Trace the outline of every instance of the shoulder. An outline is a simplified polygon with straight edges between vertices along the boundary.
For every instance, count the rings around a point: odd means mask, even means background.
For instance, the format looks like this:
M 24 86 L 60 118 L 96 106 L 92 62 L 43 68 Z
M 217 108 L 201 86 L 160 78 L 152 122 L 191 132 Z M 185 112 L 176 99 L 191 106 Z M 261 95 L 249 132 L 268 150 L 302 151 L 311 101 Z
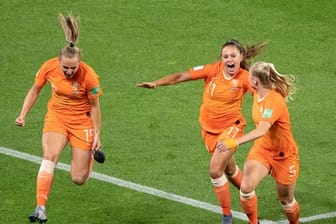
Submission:
M 280 101 L 284 101 L 285 103 L 285 100 L 283 96 L 281 94 L 274 90 L 271 90 L 270 93 L 269 93 L 272 98 Z
M 42 64 L 41 68 L 43 68 L 51 70 L 57 68 L 59 65 L 59 60 L 56 56 L 55 58 L 52 58 L 46 61 Z
M 99 77 L 96 73 L 92 67 L 85 63 L 81 61 L 79 66 L 80 72 L 80 76 L 77 78 L 81 81 L 80 82 L 88 83 L 90 86 L 93 82 L 95 86 L 99 81 Z
M 86 73 L 95 73 L 92 67 L 85 63 L 86 62 L 81 61 L 79 67 L 80 65 L 81 70 Z
M 57 57 L 55 58 L 53 58 L 48 60 L 44 62 L 38 71 L 36 75 L 37 77 L 37 75 L 42 74 L 39 76 L 43 76 L 56 70 L 57 69 L 59 69 L 59 61 Z
M 246 70 L 242 68 L 240 68 L 237 74 L 237 77 L 241 77 L 241 78 L 245 79 L 249 77 L 249 72 Z
M 221 61 L 218 61 L 205 65 L 215 70 L 222 70 L 223 68 L 223 62 Z
M 286 107 L 286 101 L 281 94 L 274 90 L 271 90 L 269 94 L 269 97 L 267 97 L 267 100 L 273 104 L 281 107 Z
M 81 61 L 79 66 L 80 68 L 80 70 L 82 74 L 85 78 L 98 77 L 98 76 L 92 67 L 87 64 L 86 63 Z
M 221 61 L 219 61 L 217 62 L 211 63 L 195 66 L 190 69 L 191 70 L 195 72 L 205 70 L 214 70 L 219 69 L 223 66 Z

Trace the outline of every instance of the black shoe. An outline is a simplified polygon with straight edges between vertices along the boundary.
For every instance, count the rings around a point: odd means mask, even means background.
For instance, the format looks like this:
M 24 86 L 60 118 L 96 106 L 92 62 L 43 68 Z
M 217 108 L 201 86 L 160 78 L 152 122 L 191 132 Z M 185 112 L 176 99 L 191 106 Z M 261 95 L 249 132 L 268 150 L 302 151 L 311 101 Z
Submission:
M 105 155 L 101 149 L 97 150 L 94 150 L 94 159 L 99 163 L 104 163 L 105 159 Z

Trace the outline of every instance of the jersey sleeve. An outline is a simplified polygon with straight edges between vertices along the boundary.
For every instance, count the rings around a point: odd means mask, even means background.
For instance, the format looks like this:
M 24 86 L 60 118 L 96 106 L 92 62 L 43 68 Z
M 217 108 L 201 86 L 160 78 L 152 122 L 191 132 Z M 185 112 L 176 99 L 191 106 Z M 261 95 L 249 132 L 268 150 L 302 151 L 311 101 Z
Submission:
M 211 73 L 212 69 L 210 65 L 199 65 L 201 66 L 196 66 L 189 69 L 189 73 L 190 73 L 193 80 L 202 79 L 206 79 L 209 75 Z
M 87 81 L 87 85 L 88 97 L 90 99 L 94 99 L 100 96 L 103 92 L 100 86 L 99 81 L 99 76 L 95 73 L 93 69 L 90 69 L 87 76 L 88 77 Z
M 286 104 L 284 99 L 283 99 L 281 95 L 280 95 L 277 94 L 272 97 L 265 103 L 263 113 L 261 119 L 263 121 L 267 121 L 271 123 L 272 124 L 276 122 L 280 117 L 283 112 L 286 108 Z
M 34 82 L 36 86 L 41 87 L 42 87 L 46 84 L 47 80 L 47 74 L 48 68 L 47 64 L 43 64 L 39 70 L 37 72 L 35 76 L 35 82 Z

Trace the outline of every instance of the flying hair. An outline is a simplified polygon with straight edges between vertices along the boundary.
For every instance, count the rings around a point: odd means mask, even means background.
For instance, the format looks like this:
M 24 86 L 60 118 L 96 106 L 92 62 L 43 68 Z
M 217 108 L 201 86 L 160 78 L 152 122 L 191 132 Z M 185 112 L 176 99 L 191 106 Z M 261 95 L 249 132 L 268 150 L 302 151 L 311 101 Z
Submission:
M 263 85 L 267 88 L 274 89 L 281 94 L 284 98 L 289 99 L 294 99 L 291 97 L 296 91 L 296 87 L 294 83 L 295 81 L 295 76 L 282 74 L 277 71 L 275 67 L 272 63 L 262 62 L 257 62 L 251 66 L 250 71 L 251 75 L 252 75 L 258 78 L 262 84 Z
M 240 67 L 244 69 L 249 70 L 253 62 L 253 59 L 262 52 L 267 45 L 267 42 L 259 42 L 255 44 L 251 45 L 248 44 L 244 47 L 239 41 L 235 39 L 232 39 L 228 41 L 222 46 L 221 50 L 223 50 L 224 47 L 229 46 L 236 46 L 239 51 L 243 56 L 243 59 L 241 63 L 240 62 Z
M 79 18 L 75 18 L 74 16 L 70 15 L 68 17 L 64 17 L 60 12 L 59 14 L 59 20 L 61 25 L 64 32 L 65 38 L 67 42 L 67 45 L 61 50 L 60 55 L 60 56 L 64 56 L 70 58 L 77 56 L 80 58 L 81 53 L 79 48 L 75 46 L 77 44 L 79 35 L 79 26 L 78 24 Z

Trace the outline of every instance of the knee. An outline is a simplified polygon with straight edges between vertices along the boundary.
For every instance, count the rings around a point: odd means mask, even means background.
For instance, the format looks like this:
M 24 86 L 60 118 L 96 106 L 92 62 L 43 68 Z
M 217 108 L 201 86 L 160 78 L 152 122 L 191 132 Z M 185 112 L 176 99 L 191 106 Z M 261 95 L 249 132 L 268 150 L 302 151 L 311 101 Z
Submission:
M 228 164 L 225 170 L 225 174 L 229 177 L 234 176 L 239 170 L 238 166 L 234 164 Z
M 72 181 L 77 185 L 82 185 L 87 181 L 88 177 L 88 175 L 85 175 L 81 176 L 72 176 Z
M 292 199 L 280 199 L 280 201 L 281 205 L 284 210 L 289 210 L 296 206 L 298 206 L 296 201 L 294 197 L 290 198 Z
M 281 197 L 280 195 L 279 200 L 280 202 L 283 207 L 286 207 L 290 205 L 294 202 L 295 202 L 295 201 L 294 197 Z
M 211 165 L 209 172 L 210 177 L 213 179 L 220 178 L 222 175 L 223 177 L 224 171 L 216 167 L 212 166 Z
M 247 183 L 249 182 L 243 181 L 242 182 L 240 188 L 240 192 L 244 194 L 248 194 L 252 192 L 254 192 L 255 188 L 251 185 Z

